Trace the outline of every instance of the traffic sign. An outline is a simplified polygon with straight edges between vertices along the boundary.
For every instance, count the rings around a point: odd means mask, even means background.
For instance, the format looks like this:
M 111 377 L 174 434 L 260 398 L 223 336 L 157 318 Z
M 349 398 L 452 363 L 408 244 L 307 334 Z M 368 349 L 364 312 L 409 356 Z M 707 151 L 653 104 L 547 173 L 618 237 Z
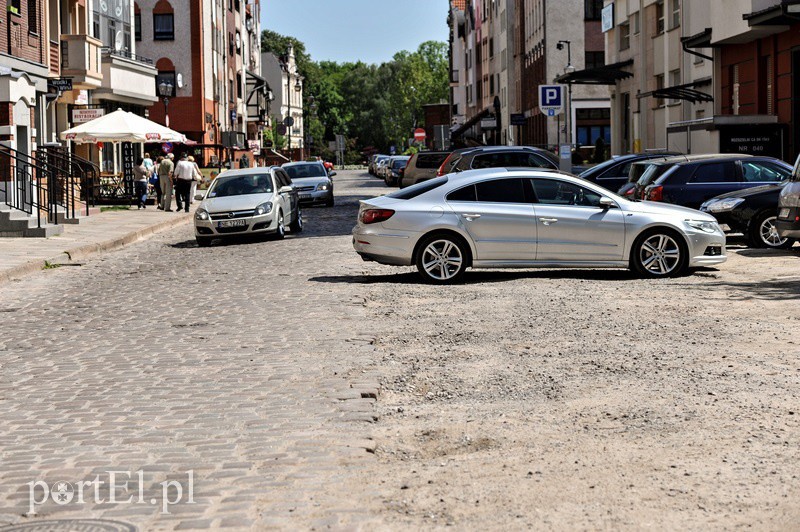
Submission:
M 564 106 L 564 97 L 565 91 L 563 85 L 539 85 L 539 105 L 540 111 L 548 116 L 554 116 L 563 112 Z
M 425 141 L 426 139 L 426 133 L 425 129 L 420 128 L 416 128 L 414 132 L 414 140 L 421 143 Z
M 287 132 L 287 126 L 283 124 L 278 124 L 276 127 L 276 131 L 278 135 L 283 136 L 285 136 Z

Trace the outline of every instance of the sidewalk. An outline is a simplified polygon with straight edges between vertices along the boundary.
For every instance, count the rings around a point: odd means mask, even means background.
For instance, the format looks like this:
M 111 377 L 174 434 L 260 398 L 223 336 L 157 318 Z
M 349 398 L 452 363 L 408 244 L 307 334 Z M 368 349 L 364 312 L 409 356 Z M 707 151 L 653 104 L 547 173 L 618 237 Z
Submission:
M 190 221 L 192 214 L 160 211 L 152 207 L 144 210 L 109 211 L 90 216 L 84 219 L 77 225 L 65 224 L 63 234 L 46 239 L 30 238 L 0 238 L 0 284 L 43 269 L 46 264 L 62 264 L 82 260 L 93 254 L 121 248 L 152 234 Z

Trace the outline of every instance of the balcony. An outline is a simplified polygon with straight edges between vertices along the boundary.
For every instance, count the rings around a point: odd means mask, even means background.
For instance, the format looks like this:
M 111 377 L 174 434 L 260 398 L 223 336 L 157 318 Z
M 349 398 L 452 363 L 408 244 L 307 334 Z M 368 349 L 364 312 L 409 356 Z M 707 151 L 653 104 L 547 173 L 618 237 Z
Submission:
M 101 86 L 102 78 L 100 51 L 102 45 L 101 41 L 87 35 L 61 35 L 61 76 L 73 78 L 73 89 L 95 89 Z
M 126 51 L 101 48 L 101 62 L 102 80 L 101 87 L 94 92 L 94 99 L 103 99 L 148 107 L 157 101 L 155 80 L 157 73 L 152 60 Z

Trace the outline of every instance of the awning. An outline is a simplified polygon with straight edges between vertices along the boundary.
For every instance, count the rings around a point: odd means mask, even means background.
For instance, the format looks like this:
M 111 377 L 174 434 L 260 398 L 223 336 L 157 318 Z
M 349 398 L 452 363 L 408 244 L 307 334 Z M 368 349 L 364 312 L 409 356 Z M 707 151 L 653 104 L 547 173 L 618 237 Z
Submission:
M 713 102 L 713 96 L 703 92 L 695 90 L 696 87 L 710 85 L 711 79 L 704 79 L 692 83 L 663 88 L 648 92 L 637 94 L 638 99 L 649 97 L 664 99 L 683 100 L 693 103 L 704 102 Z
M 708 48 L 712 47 L 711 41 L 712 35 L 712 28 L 705 28 L 702 32 L 689 36 L 681 37 L 681 42 L 684 48 Z
M 743 15 L 743 19 L 747 21 L 750 27 L 757 26 L 790 25 L 800 21 L 800 0 L 784 0 L 778 4 L 764 9 Z
M 490 107 L 488 107 L 479 112 L 466 122 L 451 132 L 451 139 L 455 139 L 463 134 L 476 124 L 483 118 L 487 116 L 494 110 Z
M 558 76 L 555 80 L 556 83 L 592 85 L 614 85 L 619 81 L 632 77 L 633 73 L 622 70 L 622 68 L 633 65 L 633 58 L 629 60 L 591 69 L 586 69 L 565 74 Z
M 138 115 L 119 109 L 111 113 L 64 131 L 60 134 L 61 140 L 71 140 L 78 144 L 102 142 L 156 142 L 160 143 L 171 142 L 186 143 L 187 137 L 182 134 Z

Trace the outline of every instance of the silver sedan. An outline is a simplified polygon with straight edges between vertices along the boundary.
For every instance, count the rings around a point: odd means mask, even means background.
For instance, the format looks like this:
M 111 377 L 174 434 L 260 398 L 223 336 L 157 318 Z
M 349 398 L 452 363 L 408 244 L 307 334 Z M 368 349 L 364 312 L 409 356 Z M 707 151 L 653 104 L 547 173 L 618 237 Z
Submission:
M 415 265 L 424 279 L 434 283 L 451 283 L 459 280 L 467 267 L 480 268 L 576 267 L 629 268 L 644 276 L 657 278 L 681 275 L 691 267 L 714 265 L 726 261 L 725 235 L 713 217 L 695 210 L 663 203 L 629 201 L 585 180 L 566 174 L 534 170 L 490 169 L 451 174 L 380 197 L 361 202 L 357 225 L 353 231 L 353 246 L 363 259 L 391 265 Z

